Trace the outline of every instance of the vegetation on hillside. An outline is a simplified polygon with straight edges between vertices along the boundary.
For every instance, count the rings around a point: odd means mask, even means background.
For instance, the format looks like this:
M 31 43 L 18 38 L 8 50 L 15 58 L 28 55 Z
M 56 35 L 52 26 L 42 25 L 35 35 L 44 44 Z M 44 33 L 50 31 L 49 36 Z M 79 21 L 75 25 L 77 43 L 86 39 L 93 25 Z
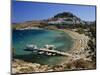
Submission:
M 65 18 L 70 17 L 74 17 L 74 15 L 72 13 L 68 12 L 64 12 L 63 13 L 59 13 L 53 17 L 56 18 Z

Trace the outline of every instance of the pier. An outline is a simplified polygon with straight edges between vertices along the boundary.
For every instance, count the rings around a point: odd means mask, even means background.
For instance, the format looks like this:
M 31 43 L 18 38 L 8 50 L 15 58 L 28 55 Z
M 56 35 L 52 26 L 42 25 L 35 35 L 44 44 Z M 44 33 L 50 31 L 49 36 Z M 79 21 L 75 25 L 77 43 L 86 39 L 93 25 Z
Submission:
M 43 48 L 42 48 L 38 50 L 38 53 L 41 54 L 52 55 L 50 56 L 55 55 L 68 56 L 72 56 L 70 54 L 63 52 L 55 50 L 51 50 Z
M 60 52 L 62 51 L 55 50 L 53 45 L 46 45 L 46 47 L 44 48 L 38 48 L 35 46 L 29 45 L 31 46 L 29 46 L 25 49 L 23 50 L 28 51 L 36 52 L 37 54 L 44 55 L 52 56 L 56 55 L 65 56 L 71 56 L 71 54 L 64 52 Z

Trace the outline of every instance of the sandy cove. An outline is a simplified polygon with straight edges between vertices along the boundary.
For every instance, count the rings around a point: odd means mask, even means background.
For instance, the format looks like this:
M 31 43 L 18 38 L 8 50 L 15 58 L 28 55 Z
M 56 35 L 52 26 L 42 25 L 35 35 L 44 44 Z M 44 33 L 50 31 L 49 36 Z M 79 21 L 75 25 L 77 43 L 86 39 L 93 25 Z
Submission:
M 68 57 L 67 56 L 63 62 L 58 65 L 56 65 L 56 67 L 52 67 L 54 68 L 47 66 L 49 65 L 41 65 L 37 63 L 32 63 L 24 61 L 18 59 L 14 59 L 16 60 L 12 62 L 12 72 L 15 73 L 24 73 L 39 72 L 45 72 L 56 71 L 60 71 L 64 70 L 64 66 L 65 68 L 67 64 L 68 67 L 70 62 L 71 63 L 73 64 L 72 61 L 77 61 L 79 59 L 83 59 L 87 61 L 87 60 L 90 61 L 91 61 L 91 58 L 87 58 L 88 54 L 89 56 L 89 51 L 88 50 L 84 50 L 88 48 L 88 45 L 87 44 L 89 40 L 89 37 L 84 35 L 85 34 L 80 34 L 76 32 L 69 30 L 62 29 L 64 30 L 60 29 L 58 30 L 63 31 L 66 33 L 71 36 L 74 42 L 74 44 L 73 48 L 69 51 L 66 52 L 72 55 Z M 73 68 L 72 66 L 71 71 Z M 60 68 L 57 67 L 59 67 L 60 65 Z M 76 67 L 75 69 L 77 69 Z M 70 70 L 69 68 L 68 70 Z

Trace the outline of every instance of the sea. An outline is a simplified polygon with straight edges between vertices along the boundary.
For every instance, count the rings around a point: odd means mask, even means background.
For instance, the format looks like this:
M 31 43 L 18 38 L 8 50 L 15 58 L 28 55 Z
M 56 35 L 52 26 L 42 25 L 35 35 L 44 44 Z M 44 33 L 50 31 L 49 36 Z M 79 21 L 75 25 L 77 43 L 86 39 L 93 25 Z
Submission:
M 56 50 L 64 52 L 70 51 L 73 46 L 73 39 L 66 33 L 62 31 L 55 30 L 39 29 L 27 29 L 25 30 L 13 30 L 12 33 L 12 47 L 14 50 L 14 56 L 13 58 L 19 59 L 29 62 L 42 64 L 53 65 L 61 63 L 61 61 L 64 61 L 66 57 L 62 56 L 53 56 L 39 55 L 29 51 L 28 51 L 23 50 L 27 47 L 25 46 L 29 44 L 33 44 L 35 45 L 39 48 L 43 48 L 44 46 L 48 44 L 49 45 L 54 45 L 56 48 Z

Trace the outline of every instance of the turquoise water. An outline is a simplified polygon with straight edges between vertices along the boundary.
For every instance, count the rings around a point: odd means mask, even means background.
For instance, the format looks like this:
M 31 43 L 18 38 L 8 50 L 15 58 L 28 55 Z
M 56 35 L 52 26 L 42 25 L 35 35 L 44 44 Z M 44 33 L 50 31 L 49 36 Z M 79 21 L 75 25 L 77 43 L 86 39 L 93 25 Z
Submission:
M 40 48 L 47 44 L 54 45 L 56 46 L 57 50 L 62 51 L 66 51 L 70 50 L 73 44 L 72 38 L 68 35 L 61 31 L 49 30 L 37 29 L 34 29 L 30 30 L 17 30 L 13 31 L 12 41 L 13 47 L 14 49 L 15 47 L 15 54 L 14 58 L 22 59 L 26 61 L 38 63 L 43 64 L 51 64 L 49 65 L 54 64 L 56 64 L 62 62 L 60 61 L 64 59 L 64 57 L 62 56 L 47 56 L 34 54 L 30 52 L 24 51 L 24 47 L 25 48 L 27 44 L 34 44 L 38 46 L 38 48 Z

